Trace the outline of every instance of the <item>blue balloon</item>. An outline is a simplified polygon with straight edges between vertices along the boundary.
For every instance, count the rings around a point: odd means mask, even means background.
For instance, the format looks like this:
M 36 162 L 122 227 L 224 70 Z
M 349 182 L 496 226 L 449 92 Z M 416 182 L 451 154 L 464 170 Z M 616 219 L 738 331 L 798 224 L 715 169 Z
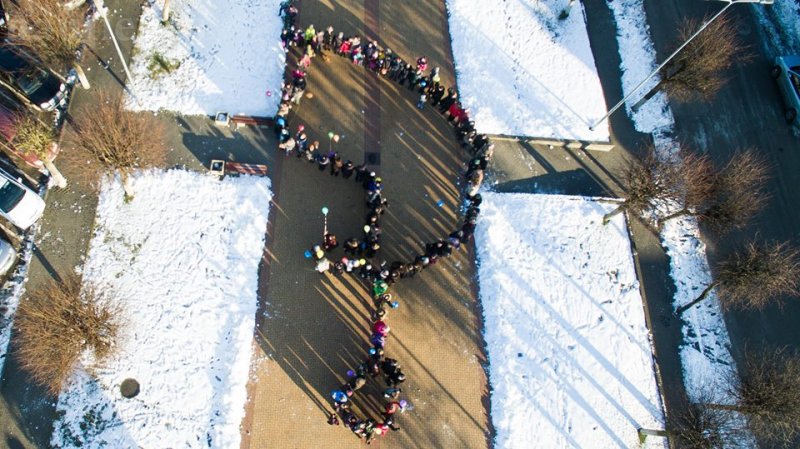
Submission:
M 312 254 L 310 250 L 305 250 L 304 255 L 305 258 L 310 259 L 312 256 Z
M 354 371 L 350 370 L 347 371 L 347 376 L 351 377 L 355 376 L 355 375 Z
M 369 350 L 369 354 L 372 355 L 373 355 L 377 352 L 376 351 L 374 348 L 370 348 Z
M 330 210 L 326 207 L 323 207 L 321 211 L 322 211 L 323 215 L 327 215 L 329 211 Z
M 390 304 L 391 308 L 398 308 L 399 306 L 399 302 L 395 301 L 391 303 Z
M 347 402 L 348 399 L 347 396 L 344 392 L 336 390 L 338 391 L 332 391 L 332 398 L 337 402 L 342 403 Z

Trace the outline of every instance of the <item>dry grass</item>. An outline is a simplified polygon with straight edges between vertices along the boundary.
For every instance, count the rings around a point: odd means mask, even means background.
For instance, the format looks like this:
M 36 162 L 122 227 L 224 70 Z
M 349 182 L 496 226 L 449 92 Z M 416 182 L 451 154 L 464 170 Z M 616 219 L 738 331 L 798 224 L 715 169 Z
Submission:
M 62 0 L 19 0 L 12 15 L 22 20 L 10 22 L 20 24 L 11 30 L 15 41 L 28 48 L 47 65 L 56 71 L 60 71 L 70 67 L 76 61 L 77 53 L 81 45 L 81 37 L 84 18 L 84 9 L 80 8 L 70 11 L 64 8 Z
M 30 114 L 21 112 L 14 115 L 14 122 L 17 133 L 14 139 L 14 146 L 20 151 L 25 154 L 34 154 L 41 160 L 46 159 L 50 148 L 55 138 L 55 133 L 53 128 L 45 124 Z
M 99 292 L 92 286 L 82 287 L 79 277 L 73 276 L 61 282 L 52 281 L 45 286 L 30 291 L 19 307 L 15 321 L 17 335 L 15 340 L 19 348 L 17 354 L 23 369 L 28 372 L 35 382 L 45 387 L 52 395 L 57 395 L 65 382 L 74 371 L 85 351 L 90 351 L 96 363 L 101 363 L 114 353 L 116 339 L 120 331 L 121 309 L 111 301 L 100 297 Z

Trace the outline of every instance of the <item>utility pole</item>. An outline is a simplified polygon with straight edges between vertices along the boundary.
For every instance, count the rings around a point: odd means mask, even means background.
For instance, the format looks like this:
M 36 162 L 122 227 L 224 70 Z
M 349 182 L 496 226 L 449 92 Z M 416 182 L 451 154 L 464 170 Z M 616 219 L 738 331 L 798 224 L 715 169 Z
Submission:
M 129 83 L 132 83 L 132 76 L 129 71 L 128 67 L 113 31 L 108 19 L 107 14 L 107 10 L 104 4 L 104 0 L 94 0 L 94 3 L 98 11 L 102 17 L 105 23 L 114 45 L 118 54 L 119 58 L 127 77 Z
M 715 20 L 720 16 L 731 6 L 738 3 L 750 3 L 773 4 L 774 0 L 721 0 L 728 3 L 722 9 L 703 25 L 669 56 L 654 70 L 646 77 L 630 92 L 614 106 L 601 118 L 596 122 L 588 127 L 592 130 L 604 121 L 627 101 L 631 97 L 639 91 L 645 84 L 649 80 L 663 68 L 682 50 Z

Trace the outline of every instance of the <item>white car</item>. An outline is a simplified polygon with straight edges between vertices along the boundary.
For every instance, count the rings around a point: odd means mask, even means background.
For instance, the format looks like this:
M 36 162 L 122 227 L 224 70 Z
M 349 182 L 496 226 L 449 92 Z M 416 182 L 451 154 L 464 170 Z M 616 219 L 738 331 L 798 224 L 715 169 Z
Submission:
M 38 220 L 42 216 L 45 206 L 44 200 L 34 192 L 25 186 L 19 181 L 6 172 L 0 169 L 0 214 L 22 230 L 26 230 Z
M 0 277 L 6 275 L 11 269 L 16 261 L 17 257 L 17 252 L 9 242 L 2 238 L 0 238 Z

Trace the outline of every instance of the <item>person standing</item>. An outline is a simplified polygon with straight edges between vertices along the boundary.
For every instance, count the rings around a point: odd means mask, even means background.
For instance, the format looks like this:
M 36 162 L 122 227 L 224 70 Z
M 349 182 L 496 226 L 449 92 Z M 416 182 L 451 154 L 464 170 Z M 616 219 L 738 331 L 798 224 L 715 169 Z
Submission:
M 328 165 L 329 165 L 330 161 L 327 155 L 323 153 L 320 153 L 318 160 L 319 169 L 320 171 L 324 171 Z
M 341 170 L 343 166 L 343 162 L 341 158 L 338 154 L 339 153 L 335 153 L 334 156 L 331 161 L 331 174 L 332 176 L 336 176 L 338 177 Z
M 353 173 L 355 169 L 355 167 L 352 161 L 351 160 L 347 160 L 343 165 L 342 170 L 342 175 L 344 179 L 349 179 Z

